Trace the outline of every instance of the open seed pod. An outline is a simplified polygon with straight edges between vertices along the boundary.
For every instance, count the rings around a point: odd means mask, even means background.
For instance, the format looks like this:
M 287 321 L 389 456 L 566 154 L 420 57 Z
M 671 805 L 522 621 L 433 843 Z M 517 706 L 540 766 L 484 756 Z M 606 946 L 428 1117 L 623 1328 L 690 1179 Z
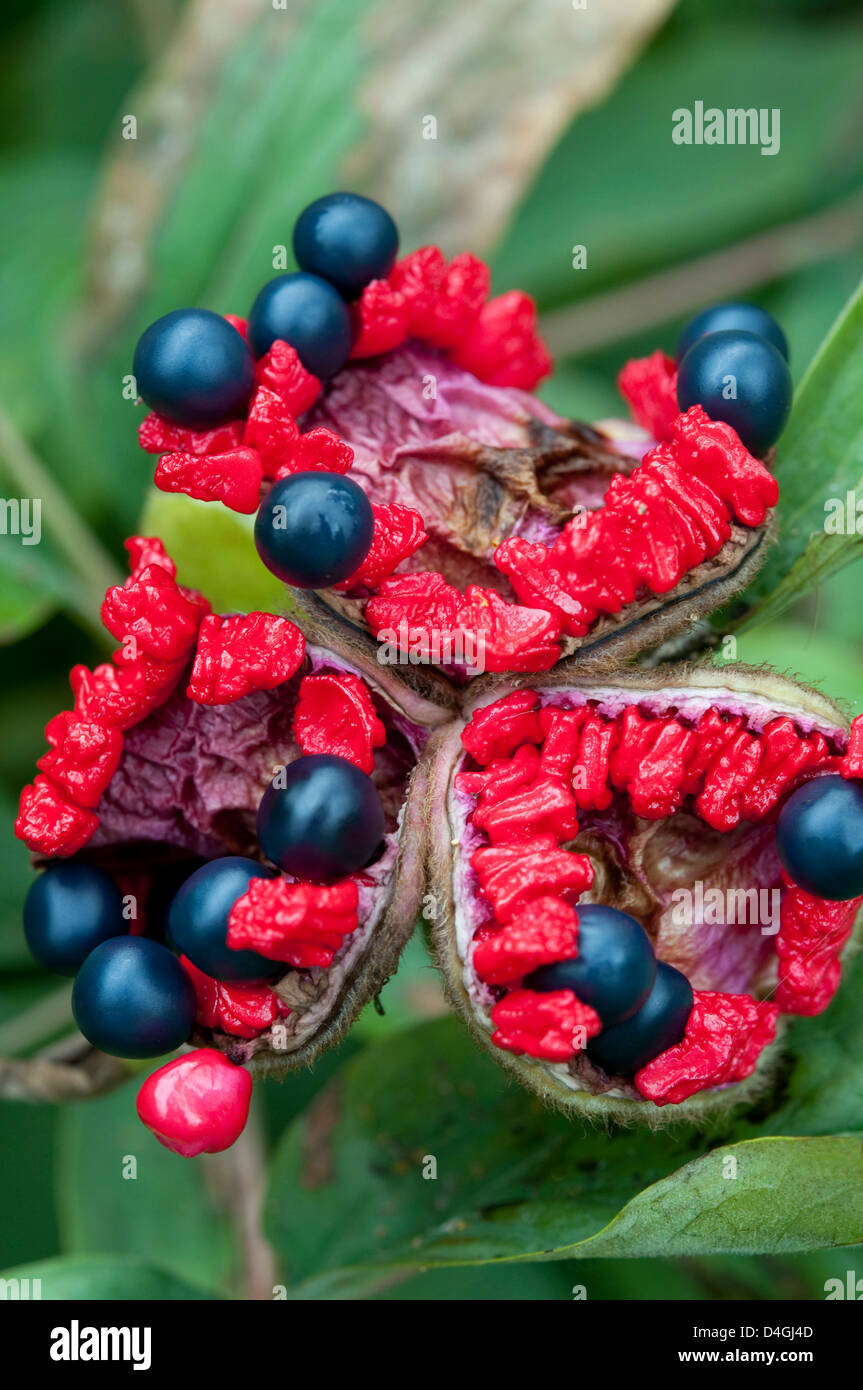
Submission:
M 768 672 L 735 665 L 712 669 L 670 666 L 597 678 L 558 669 L 520 689 L 484 690 L 462 720 L 435 735 L 428 791 L 433 936 L 452 999 L 479 1041 L 524 1083 L 567 1111 L 655 1125 L 680 1117 L 696 1120 L 736 1100 L 751 1099 L 768 1071 L 781 1015 L 819 1013 L 833 995 L 861 899 L 831 902 L 805 892 L 784 875 L 777 850 L 777 816 L 796 787 L 823 774 L 860 775 L 859 758 L 846 753 L 849 732 L 841 715 L 823 696 Z M 629 926 L 632 942 L 615 967 L 630 997 L 608 999 L 578 929 L 598 913 L 587 904 L 614 908 L 643 927 Z M 678 991 L 661 1026 L 638 1010 L 647 1008 L 661 977 Z M 629 1018 L 646 1020 L 640 1033 L 625 1022 Z M 605 915 L 602 928 L 625 926 Z
M 205 599 L 177 583 L 173 564 L 158 541 L 135 537 L 127 545 L 133 566 L 130 580 L 108 592 L 102 611 L 107 628 L 122 644 L 112 664 L 70 673 L 75 707 L 56 716 L 45 730 L 50 746 L 34 783 L 23 791 L 16 829 L 40 864 L 96 865 L 119 887 L 129 912 L 119 929 L 182 949 L 167 933 L 169 902 L 202 865 L 231 856 L 264 863 L 255 815 L 268 784 L 297 759 L 324 753 L 358 770 L 383 814 L 383 836 L 359 869 L 325 885 L 271 869 L 261 900 L 242 899 L 242 921 L 232 921 L 227 946 L 265 956 L 266 980 L 211 979 L 195 962 L 183 961 L 197 992 L 197 1021 L 191 1041 L 222 1051 L 254 1072 L 281 1071 L 307 1062 L 347 1030 L 360 1008 L 382 988 L 415 924 L 423 892 L 424 749 L 431 730 L 452 718 L 451 690 L 437 673 L 424 670 L 413 685 L 378 664 L 333 624 L 326 644 L 308 640 L 290 620 L 263 613 L 221 617 L 211 614 Z M 119 1080 L 123 1069 L 87 1064 L 96 1088 Z
M 437 248 L 422 248 L 397 263 L 387 278 L 371 281 L 351 309 L 356 334 L 350 357 L 322 381 L 307 371 L 295 346 L 277 338 L 255 364 L 255 388 L 244 417 L 208 430 L 180 427 L 154 412 L 138 428 L 143 449 L 162 456 L 155 470 L 156 486 L 257 515 L 256 538 L 263 563 L 293 588 L 287 607 L 317 625 L 343 618 L 372 655 L 380 643 L 386 660 L 438 666 L 459 684 L 480 672 L 540 672 L 575 654 L 583 671 L 613 670 L 721 605 L 750 581 L 763 561 L 778 495 L 776 480 L 730 425 L 707 415 L 700 404 L 678 410 L 675 365 L 660 353 L 625 364 L 618 381 L 637 423 L 611 420 L 594 425 L 564 419 L 530 392 L 551 368 L 529 296 L 514 291 L 487 301 L 489 270 L 468 253 L 447 263 Z M 298 527 L 293 541 L 279 534 L 302 474 L 351 473 L 341 492 L 359 484 L 373 507 L 358 564 L 338 566 L 351 547 L 332 545 L 323 564 L 308 543 L 309 528 Z M 256 343 L 254 306 L 249 327 L 233 318 L 232 325 Z
M 485 384 L 443 351 L 413 342 L 374 361 L 351 363 L 329 382 L 304 422 L 308 428 L 325 427 L 350 444 L 354 454 L 352 474 L 375 504 L 416 508 L 429 538 L 391 576 L 372 586 L 343 584 L 341 593 L 295 594 L 300 609 L 333 609 L 389 647 L 423 651 L 423 633 L 432 659 L 459 678 L 475 672 L 548 670 L 560 657 L 578 653 L 579 670 L 612 671 L 633 655 L 674 635 L 745 587 L 763 563 L 777 495 L 775 479 L 726 425 L 708 420 L 698 406 L 681 416 L 667 401 L 664 419 L 650 418 L 659 438 L 637 425 L 613 420 L 594 426 L 563 419 L 527 391 Z M 650 378 L 642 396 L 659 389 Z

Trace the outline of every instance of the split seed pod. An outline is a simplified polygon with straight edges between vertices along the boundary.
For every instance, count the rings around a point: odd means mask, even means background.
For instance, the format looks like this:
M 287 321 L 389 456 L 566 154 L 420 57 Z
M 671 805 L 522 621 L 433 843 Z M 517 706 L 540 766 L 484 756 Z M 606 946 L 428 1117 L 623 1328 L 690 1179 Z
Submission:
M 369 648 L 424 626 L 437 633 L 466 629 L 483 632 L 484 648 L 476 667 L 490 671 L 539 671 L 577 652 L 580 671 L 607 671 L 682 631 L 744 589 L 762 565 L 773 524 L 777 485 L 765 464 L 751 456 L 728 426 L 708 420 L 699 407 L 679 416 L 675 403 L 663 423 L 652 419 L 653 432 L 622 420 L 591 425 L 564 419 L 527 391 L 484 384 L 456 361 L 431 347 L 412 343 L 373 361 L 350 364 L 330 382 L 306 418 L 307 427 L 328 429 L 352 445 L 354 477 L 374 501 L 417 508 L 429 538 L 392 576 L 376 586 L 292 594 L 292 605 L 322 621 L 335 612 L 364 635 Z M 471 656 L 456 652 L 437 659 L 458 680 L 470 673 Z
M 431 731 L 453 718 L 452 687 L 435 671 L 419 670 L 411 681 L 380 665 L 336 623 L 325 632 L 301 632 L 289 619 L 258 613 L 220 617 L 210 613 L 206 600 L 177 584 L 172 562 L 158 541 L 137 537 L 128 542 L 133 576 L 106 596 L 102 617 L 123 645 L 111 665 L 71 672 L 74 705 L 47 725 L 49 748 L 36 779 L 23 793 L 16 830 L 42 865 L 57 856 L 96 864 L 110 874 L 130 903 L 130 930 L 167 941 L 167 907 L 180 884 L 204 862 L 233 854 L 263 861 L 254 826 L 258 804 L 275 775 L 302 753 L 330 753 L 351 760 L 371 776 L 384 809 L 385 839 L 370 863 L 344 883 L 345 892 L 278 876 L 275 899 L 248 905 L 235 946 L 258 950 L 273 960 L 273 979 L 251 985 L 216 982 L 186 962 L 200 1005 L 193 1043 L 218 1048 L 256 1073 L 279 1072 L 307 1063 L 347 1031 L 360 1009 L 382 989 L 416 923 L 424 891 L 424 806 L 428 763 L 423 754 Z M 121 1066 L 94 1066 L 92 1049 L 75 1058 L 82 1091 L 96 1091 L 123 1079 Z M 64 1071 L 63 1086 L 77 1089 Z
M 793 788 L 814 775 L 842 770 L 849 730 L 840 712 L 821 695 L 767 671 L 732 665 L 716 669 L 668 666 L 593 677 L 559 668 L 512 693 L 512 685 L 476 692 L 461 721 L 434 734 L 428 783 L 429 870 L 434 948 L 452 1000 L 479 1042 L 530 1088 L 566 1111 L 658 1126 L 677 1117 L 698 1120 L 735 1101 L 750 1100 L 769 1076 L 776 1025 L 784 1015 L 820 1013 L 834 993 L 860 901 L 827 902 L 804 893 L 784 877 L 776 850 L 776 816 Z M 609 1075 L 589 1059 L 591 1027 L 578 1038 L 572 1026 L 586 1021 L 569 1000 L 555 1017 L 555 996 L 532 991 L 523 978 L 538 965 L 574 953 L 543 935 L 552 898 L 571 905 L 599 903 L 630 913 L 645 927 L 657 957 L 683 973 L 696 993 L 686 1037 L 634 1075 Z

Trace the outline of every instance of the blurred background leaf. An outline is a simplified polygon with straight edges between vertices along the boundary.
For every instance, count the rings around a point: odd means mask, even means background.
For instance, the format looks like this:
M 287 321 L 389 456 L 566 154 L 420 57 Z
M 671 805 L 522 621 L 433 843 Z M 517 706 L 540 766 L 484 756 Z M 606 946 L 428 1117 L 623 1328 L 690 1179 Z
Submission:
M 135 1108 L 135 1083 L 69 1109 L 61 1117 L 57 1138 L 57 1200 L 61 1246 L 69 1255 L 104 1254 L 135 1257 L 164 1269 L 177 1278 L 213 1290 L 226 1290 L 236 1258 L 229 1224 L 207 1182 L 209 1169 L 205 1163 L 190 1163 L 165 1149 L 140 1125 Z

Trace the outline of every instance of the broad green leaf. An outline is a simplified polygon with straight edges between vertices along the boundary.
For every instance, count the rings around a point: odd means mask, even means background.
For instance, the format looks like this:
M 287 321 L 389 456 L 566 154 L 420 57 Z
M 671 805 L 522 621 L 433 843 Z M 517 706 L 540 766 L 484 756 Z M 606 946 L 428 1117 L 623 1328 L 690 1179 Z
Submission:
M 61 1116 L 57 1147 L 56 1185 L 62 1248 L 68 1254 L 129 1255 L 162 1267 L 174 1277 L 211 1290 L 223 1290 L 230 1279 L 234 1258 L 233 1239 L 224 1215 L 207 1186 L 207 1163 L 189 1161 L 168 1151 L 140 1124 L 135 1107 L 136 1084 L 123 1086 L 107 1096 L 68 1107 Z
M 862 282 L 813 360 L 795 397 L 791 418 L 778 448 L 776 470 L 780 485 L 780 531 L 777 545 L 773 547 L 751 593 L 760 600 L 748 621 L 758 623 L 781 614 L 797 597 L 824 581 L 836 570 L 863 556 L 863 536 L 856 531 L 856 501 L 863 496 L 863 286 Z M 841 534 L 829 534 L 824 530 L 834 498 L 844 509 L 850 493 L 851 525 Z
M 376 1000 L 366 1005 L 353 1027 L 352 1034 L 369 1041 L 378 1040 L 390 1032 L 411 1026 L 423 1020 L 438 1017 L 449 1012 L 444 994 L 441 976 L 432 961 L 424 940 L 422 928 L 418 927 L 407 944 L 400 958 L 397 973 L 390 978 Z
M 0 1279 L 19 1282 L 19 1295 L 25 1297 L 23 1281 L 29 1281 L 30 1296 L 34 1296 L 34 1280 L 40 1281 L 40 1296 L 43 1301 L 110 1301 L 114 1300 L 171 1301 L 209 1300 L 214 1296 L 211 1292 L 182 1280 L 155 1264 L 139 1258 L 104 1255 L 83 1255 L 45 1260 L 18 1266 L 1 1272 Z
M 863 1143 L 860 1135 L 834 1135 L 827 1137 L 775 1137 L 753 1140 L 720 1148 L 693 1161 L 633 1199 L 606 1228 L 591 1239 L 570 1248 L 570 1253 L 605 1257 L 619 1255 L 685 1255 L 719 1253 L 776 1253 L 855 1244 L 863 1240 Z
M 671 6 L 671 0 L 644 0 L 635 13 L 625 0 L 608 0 L 589 20 L 538 0 L 510 0 L 502 17 L 499 0 L 477 0 L 467 24 L 459 0 L 404 11 L 399 24 L 381 23 L 372 0 L 301 0 L 281 11 L 203 1 L 177 35 L 164 63 L 137 92 L 138 141 L 117 141 L 99 205 L 92 263 L 98 329 L 105 311 L 118 320 L 146 283 L 164 308 L 219 293 L 235 298 L 234 311 L 242 313 L 271 267 L 273 247 L 289 245 L 292 222 L 306 201 L 335 186 L 360 186 L 392 207 L 406 247 L 438 239 L 446 248 L 480 250 L 498 228 L 547 149 L 575 109 L 601 97 Z M 163 140 L 164 110 L 183 105 L 186 144 L 178 151 Z M 119 244 L 127 254 L 134 247 L 139 270 L 120 283 L 109 272 Z M 136 213 L 133 233 L 113 215 L 118 191 Z M 421 106 L 410 53 L 421 54 Z M 589 42 L 579 43 L 577 35 L 589 23 Z M 485 196 L 477 196 L 478 179 L 486 180 Z
M 537 1255 L 594 1235 L 641 1189 L 677 1168 L 691 1151 L 701 1152 L 706 1140 L 687 1129 L 674 1135 L 621 1131 L 612 1137 L 549 1112 L 538 1100 L 509 1082 L 452 1017 L 417 1026 L 370 1046 L 350 1062 L 287 1133 L 274 1160 L 265 1226 L 301 1296 L 351 1296 L 378 1286 L 385 1270 Z M 437 1178 L 422 1177 L 428 1158 L 436 1160 Z
M 139 121 L 136 140 L 122 140 L 117 122 L 103 185 L 94 209 L 87 298 L 76 318 L 77 361 L 55 389 L 64 404 L 64 430 L 52 448 L 65 451 L 65 465 L 105 487 L 125 525 L 131 525 L 149 464 L 135 453 L 133 412 L 121 389 L 137 336 L 148 323 L 168 310 L 190 302 L 245 315 L 262 283 L 291 264 L 291 228 L 301 208 L 323 192 L 346 186 L 369 192 L 392 207 L 406 248 L 437 239 L 449 250 L 480 250 L 497 234 L 542 158 L 577 108 L 603 95 L 670 7 L 671 0 L 642 0 L 635 13 L 626 0 L 608 0 L 589 19 L 541 0 L 509 0 L 502 19 L 499 0 L 476 0 L 467 24 L 461 0 L 446 0 L 381 24 L 373 0 L 300 0 L 282 9 L 201 0 L 188 11 L 163 59 L 139 86 L 128 106 Z M 422 54 L 422 104 L 411 65 Z M 438 122 L 437 138 L 425 138 L 423 122 Z M 182 110 L 182 139 L 176 139 L 174 112 Z M 570 42 L 587 24 L 590 42 Z
M 40 592 L 22 575 L 7 569 L 0 557 L 0 568 L 3 572 L 0 594 L 0 645 L 11 644 L 40 627 L 51 615 L 54 610 L 54 602 L 52 597 Z
M 360 1049 L 360 1042 L 353 1028 L 346 1038 L 337 1046 L 325 1052 L 312 1065 L 280 1077 L 268 1076 L 256 1082 L 254 1095 L 261 1117 L 265 1137 L 269 1145 L 275 1146 L 289 1125 L 314 1099 L 324 1086 L 330 1082 L 344 1063 Z
M 253 541 L 253 518 L 242 516 L 218 504 L 200 502 L 182 495 L 168 495 L 154 488 L 148 492 L 139 524 L 141 534 L 159 536 L 177 565 L 179 575 L 184 583 L 204 593 L 217 612 L 260 610 L 278 612 L 288 612 L 285 587 L 262 565 Z
M 863 1150 L 858 1137 L 757 1138 L 709 1151 L 709 1139 L 686 1128 L 673 1133 L 621 1130 L 601 1134 L 543 1109 L 536 1100 L 503 1079 L 451 1018 L 428 1024 L 363 1050 L 287 1133 L 274 1162 L 265 1220 L 271 1240 L 282 1256 L 296 1297 L 350 1297 L 384 1288 L 387 1277 L 403 1277 L 409 1269 L 513 1260 L 782 1252 L 858 1242 L 863 1238 Z
M 0 398 L 19 426 L 30 434 L 48 420 L 57 405 L 50 384 L 52 360 L 57 350 L 58 320 L 67 308 L 78 282 L 80 259 L 80 237 L 95 161 L 66 149 L 63 153 L 34 153 L 0 164 L 0 202 L 5 210 L 0 229 L 0 296 L 4 313 L 4 330 L 0 347 Z

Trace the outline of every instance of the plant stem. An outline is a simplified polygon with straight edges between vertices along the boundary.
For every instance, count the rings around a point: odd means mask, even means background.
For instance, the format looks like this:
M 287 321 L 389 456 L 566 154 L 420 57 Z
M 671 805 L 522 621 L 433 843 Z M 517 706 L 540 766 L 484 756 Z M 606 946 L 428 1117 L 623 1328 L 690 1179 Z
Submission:
M 259 1098 L 253 1095 L 249 1118 L 243 1132 L 231 1148 L 221 1153 L 204 1156 L 205 1172 L 213 1190 L 229 1215 L 234 1228 L 240 1258 L 242 1296 L 253 1301 L 272 1301 L 274 1288 L 278 1281 L 277 1264 L 274 1251 L 264 1235 L 261 1224 L 261 1212 L 266 1186 L 265 1162 L 266 1156 L 258 1106 Z
M 0 1057 L 8 1057 L 23 1053 L 40 1044 L 48 1041 L 64 1029 L 73 1025 L 71 1006 L 72 985 L 70 981 L 44 996 L 28 1009 L 0 1027 Z
M 543 315 L 539 326 L 552 352 L 559 357 L 574 356 L 609 345 L 721 299 L 737 295 L 756 286 L 855 247 L 863 235 L 863 199 L 856 196 L 823 213 L 804 218 L 623 287 Z

